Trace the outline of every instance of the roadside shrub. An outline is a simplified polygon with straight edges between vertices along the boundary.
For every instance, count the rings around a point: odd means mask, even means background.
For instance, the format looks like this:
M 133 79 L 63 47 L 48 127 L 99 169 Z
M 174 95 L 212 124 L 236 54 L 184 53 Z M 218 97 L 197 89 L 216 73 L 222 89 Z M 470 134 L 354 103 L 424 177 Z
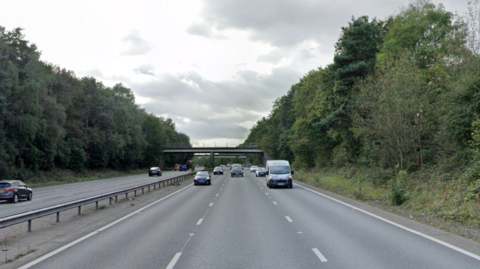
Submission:
M 397 206 L 402 205 L 407 199 L 407 188 L 406 184 L 408 173 L 404 170 L 400 170 L 397 175 L 396 179 L 395 180 L 392 184 L 390 188 L 390 201 L 392 205 Z

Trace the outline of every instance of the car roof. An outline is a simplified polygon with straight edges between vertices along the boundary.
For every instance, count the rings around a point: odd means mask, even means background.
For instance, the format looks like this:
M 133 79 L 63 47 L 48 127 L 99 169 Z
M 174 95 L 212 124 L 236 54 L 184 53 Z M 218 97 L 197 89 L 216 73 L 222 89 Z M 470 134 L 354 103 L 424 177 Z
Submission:
M 10 183 L 20 181 L 18 180 L 1 180 L 0 183 Z

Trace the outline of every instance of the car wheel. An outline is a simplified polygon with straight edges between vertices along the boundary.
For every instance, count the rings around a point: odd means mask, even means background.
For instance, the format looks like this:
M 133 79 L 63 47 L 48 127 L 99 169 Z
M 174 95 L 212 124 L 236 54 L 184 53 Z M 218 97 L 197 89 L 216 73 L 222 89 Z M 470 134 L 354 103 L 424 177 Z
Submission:
M 293 183 L 289 185 L 289 188 L 293 188 Z
M 29 192 L 27 199 L 29 201 L 31 201 L 33 196 L 33 193 L 31 192 Z
M 12 203 L 17 203 L 18 201 L 18 195 L 16 194 L 14 194 L 14 197 L 12 199 Z

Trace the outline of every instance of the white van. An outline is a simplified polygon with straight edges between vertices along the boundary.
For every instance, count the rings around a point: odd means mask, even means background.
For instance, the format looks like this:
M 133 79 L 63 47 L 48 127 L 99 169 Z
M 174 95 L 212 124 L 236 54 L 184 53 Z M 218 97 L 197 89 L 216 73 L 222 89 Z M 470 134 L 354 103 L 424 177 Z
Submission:
M 290 166 L 288 161 L 284 160 L 271 160 L 266 162 L 266 184 L 269 188 L 276 187 L 284 187 L 293 188 L 293 181 L 291 175 L 294 175 L 293 171 L 291 171 Z

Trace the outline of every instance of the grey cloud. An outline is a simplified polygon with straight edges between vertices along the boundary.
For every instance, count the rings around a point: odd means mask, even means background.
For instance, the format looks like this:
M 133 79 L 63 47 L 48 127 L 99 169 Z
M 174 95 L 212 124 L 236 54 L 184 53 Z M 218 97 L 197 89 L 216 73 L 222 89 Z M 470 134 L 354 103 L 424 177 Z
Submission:
M 289 47 L 307 40 L 314 40 L 320 44 L 328 44 L 325 50 L 333 46 L 340 35 L 342 27 L 347 25 L 351 18 L 366 15 L 372 18 L 384 19 L 398 11 L 401 7 L 409 4 L 411 0 L 390 1 L 380 0 L 368 0 L 360 2 L 356 1 L 306 0 L 299 1 L 287 0 L 264 1 L 250 0 L 231 0 L 227 1 L 203 0 L 203 8 L 201 14 L 205 20 L 216 22 L 211 25 L 220 32 L 227 29 L 238 29 L 248 31 L 252 40 L 263 42 L 279 47 Z M 452 12 L 458 9 L 464 10 L 468 0 L 459 1 L 455 0 L 442 0 L 446 7 Z M 438 4 L 440 0 L 434 0 L 433 3 Z
M 272 64 L 276 64 L 279 62 L 286 56 L 277 49 L 275 49 L 266 54 L 259 55 L 257 58 L 257 61 L 262 62 L 270 63 Z
M 158 115 L 166 115 L 177 120 L 179 130 L 187 134 L 194 140 L 210 138 L 224 138 L 245 139 L 248 133 L 247 123 L 255 122 L 270 111 L 274 100 L 286 93 L 292 84 L 296 83 L 301 75 L 293 70 L 285 67 L 272 70 L 272 75 L 262 75 L 249 70 L 239 71 L 233 80 L 223 81 L 211 81 L 194 72 L 190 72 L 176 75 L 164 74 L 147 83 L 133 83 L 129 85 L 137 96 L 150 98 L 154 101 L 140 105 L 151 113 Z M 183 122 L 183 118 L 188 118 L 191 122 Z
M 145 40 L 141 38 L 139 31 L 132 31 L 132 32 L 123 38 L 122 41 L 130 43 L 130 47 L 124 52 L 121 54 L 127 56 L 144 55 L 151 51 L 153 47 L 146 41 Z
M 218 29 L 219 29 L 218 25 L 216 26 L 215 27 L 215 23 L 204 21 L 198 21 L 187 27 L 186 32 L 192 35 L 195 35 L 208 38 L 222 39 L 225 38 L 223 35 L 219 34 Z
M 153 65 L 142 65 L 138 67 L 133 69 L 136 73 L 147 75 L 151 75 L 154 76 L 154 69 Z

